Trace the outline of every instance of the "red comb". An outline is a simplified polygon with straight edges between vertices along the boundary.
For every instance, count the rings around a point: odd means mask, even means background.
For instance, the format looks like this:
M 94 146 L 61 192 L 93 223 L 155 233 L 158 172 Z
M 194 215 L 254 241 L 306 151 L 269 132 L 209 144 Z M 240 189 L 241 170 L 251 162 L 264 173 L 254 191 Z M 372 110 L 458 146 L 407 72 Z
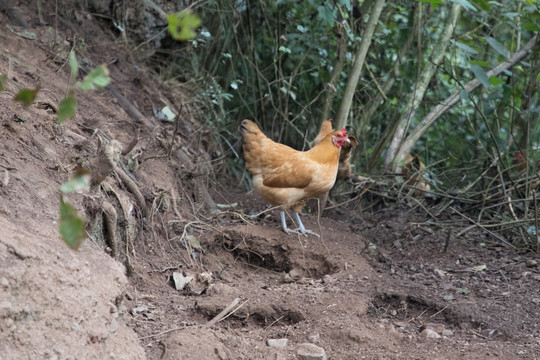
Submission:
M 328 121 L 332 122 L 334 120 L 331 118 L 326 121 Z
M 347 130 L 348 129 L 344 128 L 340 131 L 344 134 L 347 134 Z

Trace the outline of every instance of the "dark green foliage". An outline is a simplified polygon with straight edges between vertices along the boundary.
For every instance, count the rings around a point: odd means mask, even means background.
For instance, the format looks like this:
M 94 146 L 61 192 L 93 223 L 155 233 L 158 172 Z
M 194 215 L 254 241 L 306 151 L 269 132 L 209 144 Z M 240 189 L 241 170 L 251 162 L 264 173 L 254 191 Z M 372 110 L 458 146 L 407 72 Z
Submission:
M 23 104 L 23 106 L 30 106 L 34 101 L 39 91 L 39 87 L 35 89 L 23 89 L 18 92 L 15 96 L 14 100 Z
M 538 76 L 533 70 L 538 64 L 538 56 L 530 56 L 522 63 L 496 77 L 487 75 L 488 71 L 503 62 L 524 46 L 538 29 L 540 14 L 538 2 L 528 0 L 495 2 L 482 0 L 412 1 L 387 2 L 380 19 L 365 65 L 348 121 L 361 144 L 355 152 L 356 168 L 362 171 L 370 161 L 378 170 L 385 148 L 384 139 L 393 132 L 395 120 L 403 116 L 404 107 L 409 97 L 413 96 L 422 65 L 431 61 L 433 47 L 439 38 L 452 3 L 458 3 L 463 9 L 450 45 L 430 84 L 427 92 L 415 112 L 409 130 L 413 129 L 438 104 L 455 92 L 461 93 L 461 101 L 438 119 L 420 139 L 415 148 L 427 162 L 443 167 L 457 163 L 492 158 L 497 149 L 509 158 L 518 148 L 538 146 L 538 137 L 529 136 L 538 130 L 538 91 L 531 91 L 531 76 Z M 338 1 L 245 1 L 233 2 L 219 0 L 194 9 L 203 20 L 199 36 L 188 44 L 190 57 L 182 60 L 180 67 L 186 78 L 196 78 L 200 88 L 195 101 L 203 105 L 202 120 L 213 128 L 234 157 L 238 153 L 233 148 L 237 125 L 242 118 L 255 119 L 270 137 L 299 149 L 306 148 L 317 132 L 325 97 L 333 90 L 336 94 L 328 118 L 336 114 L 345 87 L 355 51 L 370 13 L 370 2 Z M 335 65 L 341 58 L 345 59 L 344 67 L 332 85 L 328 84 Z M 462 86 L 477 78 L 483 85 L 469 94 Z M 482 172 L 481 167 L 469 171 Z M 381 145 L 383 152 L 375 151 Z
M 57 121 L 58 123 L 62 123 L 69 118 L 75 116 L 77 100 L 75 96 L 71 95 L 62 100 L 58 108 L 58 116 Z
M 84 230 L 84 223 L 82 219 L 78 217 L 75 209 L 61 197 L 60 202 L 60 220 L 59 231 L 63 239 L 70 248 L 77 250 L 80 246 L 85 237 Z

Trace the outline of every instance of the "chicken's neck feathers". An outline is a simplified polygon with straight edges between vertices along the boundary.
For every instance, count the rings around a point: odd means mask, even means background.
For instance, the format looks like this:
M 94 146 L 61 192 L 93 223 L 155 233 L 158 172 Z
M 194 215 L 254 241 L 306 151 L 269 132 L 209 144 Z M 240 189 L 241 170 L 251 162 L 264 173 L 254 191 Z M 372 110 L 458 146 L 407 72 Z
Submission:
M 306 152 L 306 156 L 318 161 L 323 162 L 339 162 L 339 156 L 340 148 L 335 145 L 332 140 L 332 136 L 327 136 L 325 139 Z

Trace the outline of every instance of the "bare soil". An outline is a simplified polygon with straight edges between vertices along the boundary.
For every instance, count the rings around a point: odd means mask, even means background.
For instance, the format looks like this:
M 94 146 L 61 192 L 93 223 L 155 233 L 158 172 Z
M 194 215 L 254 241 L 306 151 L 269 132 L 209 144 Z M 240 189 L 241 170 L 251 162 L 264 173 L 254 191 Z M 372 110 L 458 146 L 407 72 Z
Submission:
M 114 32 L 83 10 L 77 10 L 73 18 L 55 28 L 54 11 L 46 8 L 44 24 L 39 22 L 34 5 L 18 4 L 36 39 L 30 39 L 5 27 L 13 21 L 0 12 L 1 40 L 0 72 L 10 79 L 0 99 L 0 359 L 296 359 L 299 344 L 311 342 L 324 349 L 329 359 L 540 359 L 540 255 L 499 245 L 476 229 L 456 238 L 457 229 L 430 228 L 426 212 L 406 204 L 370 211 L 336 208 L 326 212 L 319 222 L 314 214 L 303 215 L 306 227 L 322 234 L 322 238 L 285 235 L 280 229 L 277 211 L 270 211 L 254 219 L 247 215 L 267 209 L 258 196 L 222 178 L 214 179 L 207 173 L 194 176 L 193 165 L 209 145 L 196 147 L 192 140 L 207 133 L 197 121 L 197 110 L 183 111 L 180 129 L 154 119 L 151 108 L 169 105 L 178 110 L 181 101 L 141 64 L 136 64 Z M 110 256 L 112 246 L 91 235 L 77 252 L 69 249 L 58 236 L 58 187 L 72 176 L 78 165 L 91 167 L 99 156 L 100 136 L 115 140 L 126 146 L 140 128 L 140 138 L 133 151 L 138 166 L 128 169 L 145 200 L 148 210 L 141 208 L 140 200 L 116 173 L 110 175 L 103 186 L 86 193 L 67 196 L 87 222 L 90 236 L 104 199 L 113 204 L 119 213 L 117 257 Z M 77 117 L 61 125 L 55 123 L 55 110 L 65 93 L 69 75 L 66 50 L 73 46 L 74 32 L 87 46 L 81 53 L 93 64 L 108 63 L 114 86 L 145 118 L 137 123 L 107 90 L 78 93 Z M 216 203 L 231 206 L 211 215 L 197 193 L 205 190 L 196 184 L 210 183 L 210 194 Z M 12 100 L 19 88 L 41 88 L 35 103 L 25 108 Z M 175 290 L 174 273 L 196 276 L 183 290 Z M 228 315 L 210 327 L 206 324 L 236 299 L 238 303 Z M 268 347 L 267 339 L 288 339 L 286 347 Z M 426 327 L 438 335 L 437 339 L 425 338 Z M 126 241 L 130 224 L 135 224 L 131 241 Z M 133 210 L 122 214 L 122 204 Z M 121 163 L 128 164 L 129 156 L 122 156 Z

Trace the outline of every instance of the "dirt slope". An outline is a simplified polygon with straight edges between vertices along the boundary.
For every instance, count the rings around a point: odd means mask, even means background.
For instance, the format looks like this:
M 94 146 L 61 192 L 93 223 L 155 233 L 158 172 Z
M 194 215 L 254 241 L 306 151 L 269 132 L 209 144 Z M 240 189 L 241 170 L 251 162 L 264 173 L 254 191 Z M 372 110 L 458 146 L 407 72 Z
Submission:
M 482 234 L 471 231 L 461 238 L 451 237 L 447 253 L 443 251 L 448 232 L 426 226 L 426 214 L 410 207 L 370 212 L 337 209 L 326 213 L 319 223 L 314 215 L 304 215 L 306 227 L 322 233 L 323 238 L 288 236 L 280 231 L 277 214 L 271 211 L 255 221 L 246 215 L 267 207 L 258 197 L 223 181 L 210 181 L 209 170 L 199 167 L 198 159 L 208 159 L 210 145 L 197 142 L 209 133 L 193 117 L 183 114 L 179 128 L 155 120 L 151 107 L 178 106 L 181 101 L 153 79 L 143 65 L 134 62 L 109 26 L 81 9 L 55 27 L 55 9 L 46 9 L 44 23 L 40 25 L 36 9 L 21 2 L 20 9 L 36 39 L 30 39 L 5 27 L 13 22 L 0 12 L 1 40 L 0 72 L 11 79 L 0 95 L 0 359 L 297 359 L 301 344 L 312 343 L 323 349 L 329 359 L 539 359 L 540 350 L 540 260 L 536 254 L 523 253 L 494 244 Z M 122 164 L 137 163 L 125 171 L 142 194 L 136 194 L 119 170 L 110 174 L 101 186 L 91 192 L 67 197 L 88 222 L 90 236 L 79 251 L 69 250 L 58 235 L 58 186 L 72 176 L 78 164 L 90 167 L 97 164 L 104 141 L 116 140 L 125 147 L 140 129 L 140 138 L 130 155 L 121 157 Z M 78 116 L 62 125 L 55 124 L 55 109 L 65 94 L 69 73 L 66 55 L 79 38 L 86 46 L 76 50 L 93 64 L 108 63 L 114 86 L 144 118 L 137 122 L 107 90 L 78 93 Z M 110 257 L 111 247 L 99 235 L 108 235 L 101 224 L 105 202 L 117 208 L 117 259 Z M 34 104 L 26 108 L 12 101 L 19 88 L 36 88 L 42 88 Z M 212 215 L 205 207 L 205 183 L 212 184 L 210 194 L 217 203 L 231 205 L 224 212 Z M 195 278 L 182 290 L 176 290 L 172 279 L 175 272 Z M 211 326 L 204 326 L 232 302 L 237 304 L 225 318 Z M 283 347 L 268 347 L 268 339 L 288 339 Z M 438 338 L 425 339 L 426 333 Z

